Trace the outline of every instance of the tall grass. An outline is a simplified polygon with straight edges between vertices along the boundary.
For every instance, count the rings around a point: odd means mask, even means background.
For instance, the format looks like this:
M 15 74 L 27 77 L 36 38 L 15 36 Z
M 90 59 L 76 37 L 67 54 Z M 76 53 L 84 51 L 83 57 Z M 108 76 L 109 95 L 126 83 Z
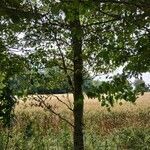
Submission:
M 97 100 L 85 100 L 85 110 L 84 114 L 85 118 L 84 123 L 84 133 L 85 149 L 88 150 L 122 150 L 126 149 L 137 150 L 150 150 L 150 107 L 148 97 L 150 98 L 150 94 L 148 94 L 141 98 L 137 101 L 137 105 L 133 105 L 126 103 L 121 106 L 117 105 L 111 112 L 107 112 L 104 107 L 102 108 Z M 73 149 L 72 145 L 72 133 L 73 129 L 66 122 L 62 121 L 59 117 L 48 111 L 43 110 L 43 108 L 35 107 L 30 105 L 27 101 L 26 103 L 22 103 L 16 106 L 15 117 L 12 124 L 11 128 L 5 130 L 1 125 L 0 130 L 0 149 L 3 150 L 7 149 L 10 150 L 69 150 Z M 63 106 L 54 100 L 53 105 L 54 109 L 59 112 L 65 117 L 73 122 L 72 112 L 68 111 L 65 107 L 60 107 Z

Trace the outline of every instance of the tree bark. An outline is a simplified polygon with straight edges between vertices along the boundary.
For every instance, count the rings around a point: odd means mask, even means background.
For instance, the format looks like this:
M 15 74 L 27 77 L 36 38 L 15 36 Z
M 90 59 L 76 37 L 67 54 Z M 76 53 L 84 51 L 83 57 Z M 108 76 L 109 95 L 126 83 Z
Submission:
M 82 75 L 83 70 L 83 66 L 82 51 L 82 30 L 79 18 L 79 13 L 78 8 L 76 8 L 73 13 L 74 13 L 74 18 L 72 22 L 70 23 L 72 39 L 72 47 L 74 55 L 74 60 L 73 58 L 74 66 L 74 94 L 73 92 L 74 98 L 74 111 L 73 109 L 74 117 L 74 150 L 84 150 L 83 132 L 83 108 L 84 104 L 83 99 L 83 93 L 82 89 L 83 79 L 83 73 Z

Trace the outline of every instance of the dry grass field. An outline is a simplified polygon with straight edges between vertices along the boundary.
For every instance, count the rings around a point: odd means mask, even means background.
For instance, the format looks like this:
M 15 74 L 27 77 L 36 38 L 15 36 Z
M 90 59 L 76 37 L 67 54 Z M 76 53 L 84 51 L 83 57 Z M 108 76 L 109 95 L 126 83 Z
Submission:
M 141 127 L 150 126 L 150 93 L 146 93 L 142 96 L 139 96 L 139 97 L 135 103 L 121 101 L 122 105 L 119 104 L 119 102 L 114 105 L 114 107 L 112 107 L 110 113 L 109 110 L 108 112 L 106 107 L 102 107 L 100 102 L 96 99 L 88 99 L 85 95 L 84 106 L 84 116 L 85 128 L 87 128 L 88 130 L 89 125 L 95 125 L 90 127 L 92 129 L 90 130 L 95 130 L 99 132 L 101 134 L 108 134 L 112 131 L 117 129 L 120 128 L 131 126 L 139 126 Z M 36 95 L 30 96 L 28 97 L 26 102 L 21 101 L 16 107 L 15 111 L 17 115 L 18 114 L 24 113 L 29 115 L 29 119 L 32 115 L 32 118 L 40 116 L 47 116 L 45 117 L 40 118 L 41 121 L 46 118 L 45 122 L 46 120 L 54 126 L 58 129 L 60 125 L 60 122 L 63 122 L 58 116 L 53 113 L 39 102 L 35 101 L 35 99 L 39 101 L 44 100 L 44 101 L 46 105 L 50 105 L 52 110 L 57 113 L 59 114 L 68 120 L 72 123 L 73 123 L 73 112 L 69 109 L 73 109 L 73 97 L 71 94 L 65 95 L 67 94 L 60 94 L 56 95 L 42 95 L 34 96 Z
M 34 95 L 32 96 L 27 97 L 25 103 L 24 101 L 20 101 L 20 103 L 16 105 L 16 111 L 36 111 L 41 110 L 41 108 L 34 105 L 36 103 L 37 103 L 34 99 L 40 100 L 45 100 L 45 102 L 49 104 L 55 108 L 58 112 L 61 111 L 67 111 L 67 107 L 68 106 L 73 109 L 73 95 L 71 94 L 57 94 L 53 95 L 39 95 L 39 97 Z M 143 96 L 139 96 L 135 103 L 127 102 L 123 101 L 123 100 L 121 101 L 122 105 L 120 105 L 120 101 L 114 105 L 111 109 L 112 112 L 134 112 L 140 110 L 150 109 L 150 93 L 148 92 L 146 92 Z M 84 105 L 84 109 L 85 113 L 91 112 L 99 112 L 108 113 L 108 112 L 106 108 L 101 106 L 101 103 L 97 100 L 99 99 L 90 99 L 86 96 L 85 95 Z M 67 106 L 66 105 L 64 104 L 67 104 Z M 61 101 L 63 102 L 60 102 Z
M 106 108 L 101 106 L 100 102 L 96 99 L 88 99 L 85 95 L 84 120 L 84 125 L 85 149 L 88 150 L 118 150 L 116 149 L 123 150 L 150 150 L 150 93 L 146 93 L 138 98 L 135 104 L 128 102 L 122 101 L 122 105 L 116 104 L 109 113 Z M 25 102 L 22 100 L 16 105 L 15 110 L 15 115 L 12 128 L 9 132 L 13 138 L 10 139 L 8 146 L 9 150 L 71 150 L 72 148 L 72 127 L 68 125 L 68 124 L 46 108 L 41 102 L 42 100 L 51 109 L 55 112 L 59 114 L 64 118 L 68 120 L 73 124 L 73 117 L 71 109 L 73 108 L 73 98 L 71 94 L 67 95 L 63 94 L 59 94 L 57 95 L 35 95 L 27 97 Z M 5 149 L 5 144 L 7 140 L 7 132 L 0 128 L 0 146 L 2 150 Z

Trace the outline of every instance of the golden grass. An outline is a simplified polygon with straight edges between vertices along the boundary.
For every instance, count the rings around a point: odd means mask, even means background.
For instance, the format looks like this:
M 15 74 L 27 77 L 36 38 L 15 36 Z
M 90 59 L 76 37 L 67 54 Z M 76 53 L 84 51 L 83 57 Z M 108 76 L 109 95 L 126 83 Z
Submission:
M 121 101 L 122 103 L 122 105 L 119 104 L 119 102 L 114 105 L 115 106 L 111 108 L 111 111 L 116 112 L 122 112 L 135 111 L 145 109 L 150 109 L 150 93 L 146 92 L 143 96 L 139 96 L 139 97 L 134 104 L 130 102 Z M 64 103 L 65 103 L 70 107 L 73 109 L 73 95 L 71 94 L 57 94 L 53 95 L 40 95 L 41 99 L 47 99 L 44 101 L 54 107 L 57 111 L 66 111 L 68 110 Z M 88 99 L 86 95 L 84 101 L 84 112 L 106 112 L 107 114 L 107 110 L 106 108 L 101 106 L 101 103 L 97 100 L 99 99 Z M 38 97 L 34 95 L 26 98 L 27 100 L 26 102 L 20 101 L 18 105 L 16 105 L 16 111 L 41 111 L 42 109 L 43 108 L 33 106 L 38 102 L 35 102 L 34 98 L 38 99 L 36 98 Z M 58 101 L 61 100 L 62 102 Z
M 101 106 L 100 102 L 96 99 L 88 99 L 85 95 L 84 106 L 84 118 L 85 126 L 86 130 L 94 131 L 98 134 L 108 134 L 112 132 L 113 131 L 126 127 L 150 127 L 150 93 L 145 93 L 144 95 L 139 97 L 136 102 L 135 104 L 128 102 L 122 101 L 123 104 L 120 106 L 118 102 L 112 109 L 111 107 L 111 112 L 108 112 L 106 108 Z M 61 114 L 62 115 L 72 123 L 73 123 L 73 113 L 62 103 L 65 103 L 70 106 L 73 107 L 73 98 L 72 94 L 67 95 L 65 94 L 59 94 L 55 95 L 42 95 L 34 96 L 36 95 L 30 96 L 28 97 L 26 102 L 20 101 L 15 110 L 18 119 L 18 126 L 22 127 L 23 121 L 25 125 L 29 119 L 30 120 L 37 122 L 38 126 L 40 126 L 42 132 L 46 132 L 46 130 L 48 130 L 50 126 L 55 130 L 59 132 L 61 130 L 61 126 L 62 120 L 56 115 L 55 115 L 49 111 L 45 111 L 42 107 L 35 106 L 35 104 L 39 104 L 33 99 L 38 97 L 38 96 L 43 98 L 41 99 L 46 99 L 45 102 L 50 105 L 51 105 L 54 111 Z M 58 101 L 61 100 L 62 102 Z

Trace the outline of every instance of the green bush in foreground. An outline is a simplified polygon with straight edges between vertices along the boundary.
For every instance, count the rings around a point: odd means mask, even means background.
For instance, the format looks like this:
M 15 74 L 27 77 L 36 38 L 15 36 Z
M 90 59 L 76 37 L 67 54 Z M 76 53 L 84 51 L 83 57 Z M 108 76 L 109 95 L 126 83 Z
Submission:
M 129 128 L 125 129 L 119 133 L 115 136 L 114 135 L 114 139 L 113 139 L 120 148 L 123 149 L 140 150 L 150 150 L 150 127 L 149 129 L 141 128 Z
M 113 112 L 104 114 L 96 112 L 94 114 L 90 112 L 86 114 L 85 123 L 84 136 L 85 146 L 85 150 L 150 150 L 150 124 L 149 119 L 150 121 L 149 108 L 144 110 L 139 110 L 135 112 L 131 113 L 127 112 Z M 73 145 L 72 128 L 66 123 L 59 119 L 58 117 L 51 113 L 37 112 L 36 111 L 32 112 L 26 112 L 24 111 L 16 113 L 16 117 L 12 125 L 9 130 L 0 125 L 0 150 L 73 150 Z
M 123 149 L 130 150 L 149 150 L 150 148 L 150 129 L 148 128 L 124 128 L 126 129 L 121 129 L 113 133 L 110 133 L 110 135 L 104 136 L 98 135 L 93 131 L 91 132 L 85 131 L 85 141 L 86 145 L 85 149 L 88 150 L 117 150 L 125 150 Z M 71 141 L 72 137 L 71 132 L 68 132 L 67 127 L 65 130 L 65 126 L 58 134 L 52 132 L 52 130 L 48 130 L 46 134 L 45 135 L 41 135 L 38 131 L 34 131 L 31 126 L 26 128 L 29 128 L 22 132 L 23 133 L 16 132 L 16 133 L 12 131 L 11 133 L 11 137 L 9 137 L 9 142 L 7 148 L 9 150 L 70 150 L 72 149 L 72 145 Z M 0 144 L 1 150 L 4 150 L 6 146 L 7 138 L 7 134 L 1 131 L 0 138 Z

